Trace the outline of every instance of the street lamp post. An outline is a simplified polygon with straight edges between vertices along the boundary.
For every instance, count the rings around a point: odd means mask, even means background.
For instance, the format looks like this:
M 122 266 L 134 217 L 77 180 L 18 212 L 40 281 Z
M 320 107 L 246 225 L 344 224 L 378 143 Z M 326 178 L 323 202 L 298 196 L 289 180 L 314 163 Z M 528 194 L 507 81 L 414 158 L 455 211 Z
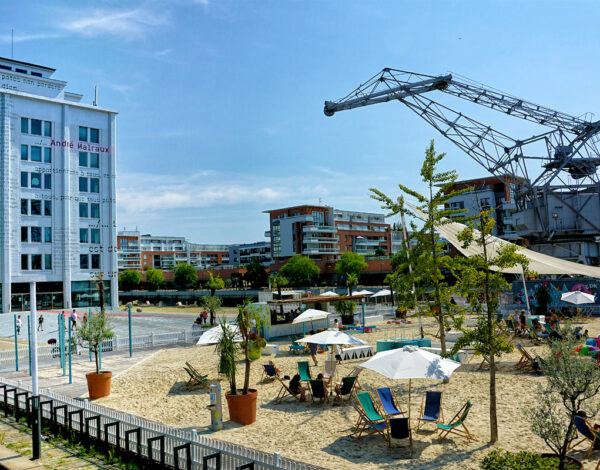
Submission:
M 32 459 L 35 460 L 39 459 L 41 454 L 41 422 L 40 401 L 38 383 L 38 366 L 37 343 L 37 335 L 36 290 L 36 286 L 35 282 L 30 282 L 30 305 L 31 337 L 31 365 L 32 387 L 32 399 L 31 403 L 32 409 Z

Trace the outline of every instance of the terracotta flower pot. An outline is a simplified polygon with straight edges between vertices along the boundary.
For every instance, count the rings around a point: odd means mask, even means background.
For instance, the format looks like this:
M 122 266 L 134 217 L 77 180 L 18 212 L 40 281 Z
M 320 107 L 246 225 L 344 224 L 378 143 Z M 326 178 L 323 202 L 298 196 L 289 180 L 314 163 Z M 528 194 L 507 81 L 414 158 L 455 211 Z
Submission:
M 232 395 L 226 394 L 226 398 L 228 406 L 229 414 L 231 420 L 244 425 L 251 424 L 256 421 L 256 406 L 258 391 L 253 389 L 249 389 L 248 394 L 244 395 L 240 394 L 236 395 Z
M 90 372 L 86 374 L 89 396 L 91 400 L 103 397 L 110 395 L 110 391 L 112 372 L 106 371 L 99 374 L 95 372 Z

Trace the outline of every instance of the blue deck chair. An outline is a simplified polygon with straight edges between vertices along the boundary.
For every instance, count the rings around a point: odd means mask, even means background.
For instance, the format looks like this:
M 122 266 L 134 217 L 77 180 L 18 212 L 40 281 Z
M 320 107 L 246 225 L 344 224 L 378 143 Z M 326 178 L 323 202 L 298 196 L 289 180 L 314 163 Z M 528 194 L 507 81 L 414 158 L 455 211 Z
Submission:
M 470 432 L 464 423 L 472 406 L 471 402 L 467 400 L 467 403 L 462 407 L 451 421 L 447 424 L 436 423 L 438 430 L 441 430 L 439 438 L 440 442 L 444 439 L 451 433 L 453 433 L 471 440 L 475 441 L 477 440 Z
M 570 445 L 570 449 L 575 447 L 584 442 L 589 441 L 590 443 L 590 447 L 585 456 L 586 459 L 592 454 L 594 450 L 600 449 L 600 430 L 595 430 L 585 418 L 577 415 L 574 419 L 574 424 L 576 428 L 578 433 L 584 438 Z
M 417 430 L 419 430 L 423 422 L 435 424 L 439 423 L 443 423 L 442 396 L 443 392 L 433 391 L 425 391 L 422 398 L 420 414 L 418 421 Z
M 263 364 L 263 372 L 261 377 L 261 381 L 263 381 L 267 379 L 273 379 L 273 381 L 277 375 L 278 377 L 278 374 L 276 368 L 273 364 Z
M 388 416 L 393 416 L 397 415 L 404 414 L 404 412 L 399 410 L 396 404 L 397 401 L 392 391 L 389 387 L 383 387 L 376 390 L 378 394 L 384 411 Z

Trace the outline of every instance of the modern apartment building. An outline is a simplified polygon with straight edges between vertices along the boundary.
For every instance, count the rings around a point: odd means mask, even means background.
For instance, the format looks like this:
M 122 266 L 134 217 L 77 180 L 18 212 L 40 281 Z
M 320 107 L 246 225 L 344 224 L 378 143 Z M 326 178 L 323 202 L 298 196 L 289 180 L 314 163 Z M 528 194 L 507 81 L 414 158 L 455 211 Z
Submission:
M 296 254 L 307 256 L 314 260 L 325 261 L 335 261 L 342 252 L 353 251 L 363 254 L 374 254 L 377 248 L 381 247 L 388 255 L 391 251 L 391 244 L 390 225 L 385 223 L 384 216 L 380 214 L 339 210 L 329 206 L 304 205 L 265 211 L 270 216 L 270 229 L 265 235 L 271 238 L 271 249 L 273 261 L 280 262 Z
M 480 209 L 493 210 L 492 215 L 496 221 L 493 234 L 508 240 L 515 240 L 519 238 L 516 230 L 513 215 L 517 209 L 513 193 L 517 190 L 517 183 L 512 182 L 506 183 L 497 177 L 491 176 L 469 180 L 456 181 L 449 191 L 471 188 L 471 190 L 461 195 L 450 199 L 448 208 L 462 210 L 455 216 L 471 215 L 479 213 Z
M 141 270 L 147 266 L 158 269 L 173 270 L 178 263 L 184 262 L 201 269 L 206 269 L 229 262 L 229 245 L 208 245 L 191 243 L 183 237 L 156 236 L 149 234 L 141 235 L 139 231 L 120 231 L 117 238 L 118 260 L 118 268 L 120 272 L 127 269 L 134 269 Z
M 0 179 L 2 187 L 0 271 L 2 312 L 29 310 L 29 282 L 36 282 L 38 309 L 50 309 L 97 306 L 99 298 L 92 278 L 99 273 L 104 275 L 107 305 L 116 307 L 118 303 L 116 240 L 116 203 L 115 180 L 116 154 L 116 111 L 82 103 L 82 95 L 65 90 L 67 83 L 52 77 L 56 69 L 0 57 Z
M 245 244 L 231 245 L 229 247 L 229 264 L 236 266 L 249 264 L 251 262 L 256 259 L 266 266 L 272 263 L 271 250 L 271 244 L 267 241 L 259 242 Z

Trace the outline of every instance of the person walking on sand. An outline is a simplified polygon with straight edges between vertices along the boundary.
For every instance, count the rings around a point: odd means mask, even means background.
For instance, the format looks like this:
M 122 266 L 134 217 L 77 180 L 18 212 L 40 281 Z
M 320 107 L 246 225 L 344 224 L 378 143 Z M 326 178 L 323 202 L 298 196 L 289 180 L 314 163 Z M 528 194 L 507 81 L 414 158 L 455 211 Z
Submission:
M 76 330 L 77 328 L 77 313 L 75 309 L 73 309 L 73 310 L 70 317 L 71 319 L 71 330 L 74 329 Z
M 319 345 L 314 343 L 308 343 L 309 348 L 311 357 L 314 363 L 314 366 L 318 366 L 318 362 L 316 356 L 316 355 L 318 351 Z M 311 330 L 310 335 L 314 335 L 315 333 L 316 332 L 312 331 Z
M 21 315 L 19 315 L 17 316 L 16 325 L 17 335 L 20 335 L 21 329 L 22 328 L 22 324 Z
M 202 324 L 206 324 L 207 323 L 208 313 L 206 310 L 207 309 L 204 309 L 201 314 L 202 322 Z
M 38 325 L 37 330 L 39 331 L 43 331 L 43 328 L 44 318 L 42 313 L 41 312 L 38 318 Z

